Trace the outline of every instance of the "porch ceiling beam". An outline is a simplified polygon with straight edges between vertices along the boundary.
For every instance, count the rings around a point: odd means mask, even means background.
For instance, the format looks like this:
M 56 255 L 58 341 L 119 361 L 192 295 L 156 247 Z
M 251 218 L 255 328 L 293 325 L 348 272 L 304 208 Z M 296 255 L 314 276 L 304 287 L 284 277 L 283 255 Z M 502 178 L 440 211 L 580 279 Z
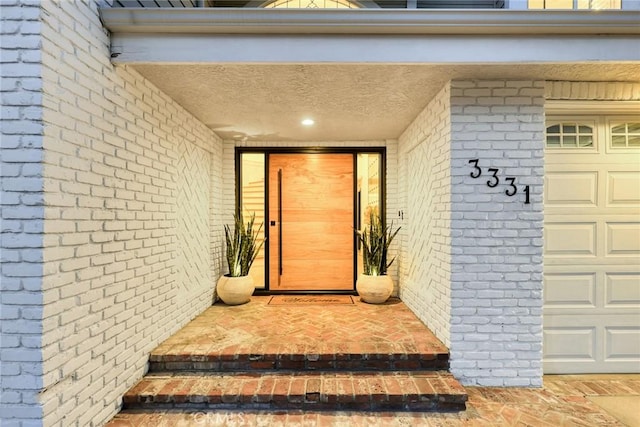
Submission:
M 604 63 L 637 63 L 640 71 L 640 44 L 637 37 L 627 36 L 565 36 L 561 37 L 527 36 L 489 36 L 383 35 L 259 35 L 215 34 L 117 33 L 112 35 L 111 50 L 112 62 L 118 64 L 171 63 L 180 64 L 229 63 L 357 63 L 380 64 L 519 64 L 523 63 L 540 64 Z
M 101 17 L 106 28 L 113 33 L 179 33 L 202 34 L 406 34 L 465 35 L 557 35 L 561 34 L 582 35 L 640 35 L 640 11 L 562 11 L 544 10 L 540 11 L 504 10 L 429 10 L 365 9 L 360 10 L 302 9 L 263 9 L 241 8 L 224 9 L 208 8 L 105 8 L 101 10 Z

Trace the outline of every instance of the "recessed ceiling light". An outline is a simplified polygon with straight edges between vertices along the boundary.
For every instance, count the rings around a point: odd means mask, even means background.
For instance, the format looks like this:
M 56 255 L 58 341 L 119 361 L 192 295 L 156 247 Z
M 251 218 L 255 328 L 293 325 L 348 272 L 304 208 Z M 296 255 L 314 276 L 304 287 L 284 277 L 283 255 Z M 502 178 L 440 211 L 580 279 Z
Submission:
M 307 118 L 308 119 L 303 119 L 301 122 L 301 124 L 306 126 L 310 126 L 314 125 L 315 121 L 313 119 Z

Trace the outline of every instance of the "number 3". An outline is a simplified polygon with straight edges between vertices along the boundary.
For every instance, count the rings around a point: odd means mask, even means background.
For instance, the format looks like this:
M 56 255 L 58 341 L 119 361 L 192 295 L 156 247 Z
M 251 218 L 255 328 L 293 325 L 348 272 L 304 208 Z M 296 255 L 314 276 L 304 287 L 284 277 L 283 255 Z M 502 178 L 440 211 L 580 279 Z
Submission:
M 488 171 L 492 173 L 492 177 L 491 179 L 487 181 L 487 186 L 491 188 L 492 188 L 496 187 L 499 183 L 499 179 L 497 176 L 498 171 L 499 173 L 499 169 L 493 168 L 489 168 Z
M 478 165 L 479 159 L 473 159 L 468 161 L 469 164 L 473 164 L 475 169 L 474 171 L 470 173 L 470 176 L 473 178 L 477 178 L 481 176 L 482 171 L 481 169 Z
M 515 178 L 513 177 L 508 177 L 507 176 L 506 181 L 509 182 L 509 188 L 505 192 L 506 195 L 510 197 L 515 195 L 517 192 L 517 188 L 514 183 L 515 182 Z

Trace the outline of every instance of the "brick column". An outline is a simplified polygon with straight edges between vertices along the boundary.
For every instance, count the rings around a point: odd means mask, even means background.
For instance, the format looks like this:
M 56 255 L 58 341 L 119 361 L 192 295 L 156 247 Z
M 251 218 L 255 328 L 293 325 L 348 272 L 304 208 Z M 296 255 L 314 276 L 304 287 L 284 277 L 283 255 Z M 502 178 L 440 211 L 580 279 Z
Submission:
M 42 406 L 37 398 L 43 383 L 42 356 L 42 323 L 44 295 L 42 291 L 44 230 L 42 151 L 43 144 L 42 71 L 40 48 L 41 38 L 40 9 L 39 2 L 1 1 L 1 27 L 0 94 L 2 101 L 0 147 L 0 178 L 1 182 L 0 205 L 1 212 L 0 261 L 0 382 L 2 386 L 0 419 L 13 426 L 22 421 L 26 425 L 35 425 L 42 416 Z
M 465 384 L 500 386 L 542 386 L 542 331 L 543 207 L 542 196 L 544 152 L 544 81 L 454 81 L 451 85 L 451 336 L 450 348 L 453 374 Z M 513 198 L 505 194 L 509 187 L 506 177 L 514 177 L 518 193 Z M 475 180 L 470 175 L 474 168 L 467 162 L 476 158 L 483 174 Z M 495 181 L 488 168 L 496 168 L 499 184 L 491 189 L 486 181 Z M 525 204 L 524 186 L 529 186 L 531 204 Z

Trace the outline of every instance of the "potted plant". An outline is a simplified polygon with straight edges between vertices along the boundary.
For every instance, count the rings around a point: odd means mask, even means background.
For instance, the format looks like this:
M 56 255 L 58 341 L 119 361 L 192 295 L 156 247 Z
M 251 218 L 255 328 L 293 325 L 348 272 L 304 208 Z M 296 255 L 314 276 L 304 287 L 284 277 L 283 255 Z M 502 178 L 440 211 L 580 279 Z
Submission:
M 395 257 L 388 261 L 388 250 L 391 243 L 400 230 L 400 227 L 393 232 L 393 225 L 384 227 L 379 216 L 372 212 L 369 214 L 369 225 L 362 231 L 357 231 L 358 237 L 362 245 L 362 250 L 364 273 L 359 276 L 356 283 L 356 288 L 358 293 L 364 302 L 376 304 L 385 302 L 390 296 L 393 291 L 394 286 L 393 281 L 387 274 L 387 269 L 394 261 Z
M 228 225 L 224 226 L 226 245 L 226 256 L 229 272 L 218 280 L 216 290 L 218 295 L 227 305 L 238 305 L 248 302 L 255 289 L 254 281 L 248 273 L 265 240 L 259 241 L 258 235 L 263 225 L 262 223 L 254 231 L 255 215 L 253 213 L 245 225 L 241 212 L 234 216 L 233 231 Z

